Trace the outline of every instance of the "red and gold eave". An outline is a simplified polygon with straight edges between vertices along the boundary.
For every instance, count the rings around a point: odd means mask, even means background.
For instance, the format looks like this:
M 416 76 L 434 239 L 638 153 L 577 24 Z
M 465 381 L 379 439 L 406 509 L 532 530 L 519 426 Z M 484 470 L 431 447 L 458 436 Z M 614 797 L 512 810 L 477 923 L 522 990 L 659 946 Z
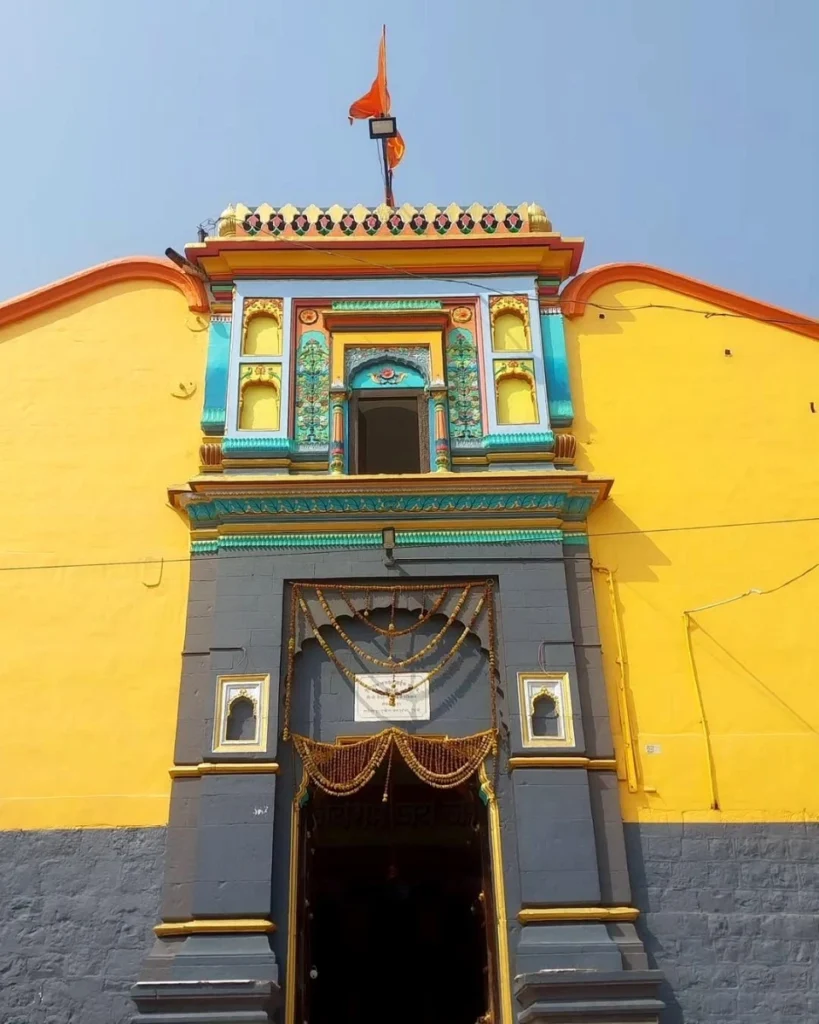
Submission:
M 393 209 L 388 207 L 320 210 L 314 206 L 298 212 L 293 206 L 277 212 L 268 207 L 229 207 L 220 218 L 216 235 L 186 246 L 186 257 L 201 268 L 212 283 L 226 282 L 245 277 L 381 278 L 416 274 L 425 275 L 511 274 L 546 279 L 556 292 L 558 285 L 578 272 L 585 242 L 578 238 L 565 238 L 553 231 L 544 211 L 533 203 L 515 208 L 435 207 Z

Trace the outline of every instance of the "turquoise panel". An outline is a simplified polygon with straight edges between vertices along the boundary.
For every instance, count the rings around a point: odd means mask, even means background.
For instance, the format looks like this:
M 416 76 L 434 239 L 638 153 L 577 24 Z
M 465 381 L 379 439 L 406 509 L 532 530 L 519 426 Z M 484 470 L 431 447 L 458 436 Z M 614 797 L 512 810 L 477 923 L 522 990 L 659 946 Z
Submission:
M 397 360 L 381 360 L 359 368 L 353 376 L 350 385 L 352 389 L 361 390 L 388 390 L 398 388 L 413 388 L 417 389 L 425 387 L 425 381 L 421 374 L 414 368 L 404 364 Z
M 288 455 L 290 451 L 290 441 L 286 438 L 257 437 L 244 435 L 239 437 L 226 437 L 221 448 L 225 457 L 268 458 L 282 457 Z
M 231 321 L 211 321 L 209 332 L 208 352 L 206 372 L 204 405 L 201 423 L 202 430 L 207 435 L 221 436 L 225 430 L 229 356 L 231 327 Z
M 551 423 L 557 426 L 569 426 L 573 420 L 573 409 L 565 337 L 563 316 L 559 313 L 540 316 L 543 338 L 549 411 Z

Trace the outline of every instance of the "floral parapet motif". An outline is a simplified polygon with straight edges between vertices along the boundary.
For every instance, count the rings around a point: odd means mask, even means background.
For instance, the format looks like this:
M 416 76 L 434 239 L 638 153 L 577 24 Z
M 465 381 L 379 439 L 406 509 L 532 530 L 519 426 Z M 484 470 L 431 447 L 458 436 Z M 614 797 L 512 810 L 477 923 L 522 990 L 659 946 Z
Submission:
M 473 441 L 482 439 L 481 402 L 480 385 L 476 345 L 471 331 L 464 328 L 459 328 L 449 332 L 446 348 L 447 372 L 449 387 L 449 413 L 451 442 L 456 445 L 460 441 Z
M 299 343 L 296 372 L 295 427 L 295 438 L 297 445 L 312 446 L 325 446 L 329 444 L 329 386 L 330 382 L 329 359 L 329 349 L 323 333 L 319 331 L 311 331 L 304 334 Z

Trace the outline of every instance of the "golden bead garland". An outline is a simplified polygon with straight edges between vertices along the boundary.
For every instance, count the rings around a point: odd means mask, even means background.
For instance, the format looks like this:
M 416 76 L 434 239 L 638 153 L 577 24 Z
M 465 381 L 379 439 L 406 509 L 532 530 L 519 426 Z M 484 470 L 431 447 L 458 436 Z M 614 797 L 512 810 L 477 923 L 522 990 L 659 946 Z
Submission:
M 494 750 L 497 720 L 497 688 L 500 680 L 497 656 L 497 633 L 493 580 L 450 584 L 367 584 L 363 585 L 292 583 L 284 701 L 283 740 L 289 740 L 292 703 L 292 690 L 295 680 L 295 658 L 297 654 L 300 612 L 310 631 L 324 653 L 338 671 L 354 685 L 358 683 L 377 695 L 393 700 L 410 692 L 440 673 L 458 653 L 485 607 L 487 611 L 490 702 L 490 716 Z M 432 668 L 420 681 L 401 688 L 383 689 L 364 681 L 343 664 L 322 635 L 303 593 L 313 591 L 334 629 L 349 648 L 362 659 L 396 672 L 418 661 L 438 647 L 447 631 L 461 613 L 471 594 L 479 589 L 480 597 L 473 612 L 460 635 L 440 663 Z M 356 617 L 367 623 L 378 633 L 387 638 L 390 660 L 385 661 L 366 654 L 344 631 L 327 603 L 325 593 L 338 593 Z M 397 662 L 392 656 L 392 639 L 415 631 L 431 619 L 440 609 L 449 595 L 454 592 L 460 592 L 456 607 L 441 632 L 419 652 Z M 407 629 L 395 630 L 393 621 L 396 605 L 401 593 L 415 593 L 435 595 L 431 610 L 422 612 L 417 623 Z M 390 593 L 392 610 L 390 628 L 386 630 L 368 621 L 373 595 L 377 593 Z M 351 591 L 365 594 L 366 605 L 363 614 L 356 609 L 350 597 Z
M 350 795 L 363 789 L 372 779 L 387 755 L 395 748 L 413 773 L 430 786 L 441 789 L 455 788 L 477 772 L 486 757 L 496 749 L 496 733 L 494 729 L 468 736 L 440 739 L 410 734 L 393 726 L 375 735 L 350 743 L 322 743 L 294 733 L 293 741 L 312 782 L 325 793 L 336 796 Z M 384 793 L 387 798 L 388 779 Z

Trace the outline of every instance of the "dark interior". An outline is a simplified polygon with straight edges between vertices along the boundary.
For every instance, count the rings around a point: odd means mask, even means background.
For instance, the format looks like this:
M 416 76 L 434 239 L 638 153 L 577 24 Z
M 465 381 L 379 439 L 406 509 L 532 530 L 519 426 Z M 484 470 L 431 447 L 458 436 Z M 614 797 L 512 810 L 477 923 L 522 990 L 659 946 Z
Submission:
M 404 474 L 421 472 L 421 449 L 418 399 L 414 397 L 388 396 L 389 397 L 358 398 L 356 409 L 356 460 L 358 473 L 379 474 Z
M 474 785 L 465 785 L 460 791 L 438 790 L 416 780 L 402 764 L 393 764 L 388 801 L 383 801 L 385 770 L 360 793 L 343 798 L 314 793 L 305 809 L 304 892 L 307 909 L 302 940 L 301 989 L 302 1014 L 298 1019 L 311 1024 L 419 1024 L 473 1024 L 487 1011 L 489 985 L 482 845 L 485 812 Z

